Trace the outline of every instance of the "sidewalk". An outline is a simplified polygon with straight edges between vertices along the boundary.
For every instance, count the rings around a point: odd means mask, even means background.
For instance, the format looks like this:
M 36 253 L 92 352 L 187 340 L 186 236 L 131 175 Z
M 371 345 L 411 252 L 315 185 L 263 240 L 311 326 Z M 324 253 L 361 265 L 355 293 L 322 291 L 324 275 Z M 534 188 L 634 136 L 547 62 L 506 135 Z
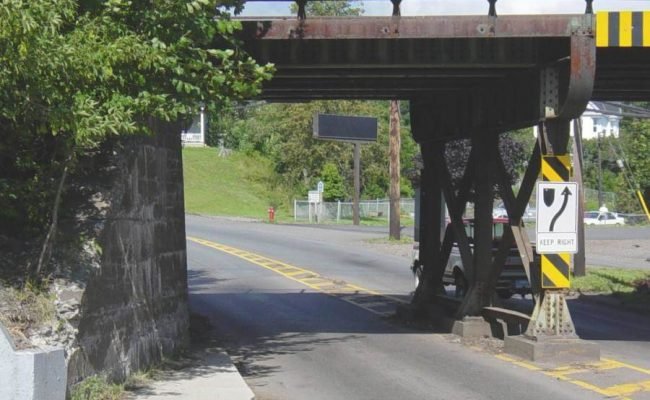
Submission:
M 146 388 L 141 388 L 130 393 L 127 398 L 132 400 L 252 400 L 256 397 L 239 373 L 229 357 L 224 351 L 217 349 L 205 350 L 200 359 L 193 366 L 179 370 L 164 371 L 161 376 L 148 384 Z

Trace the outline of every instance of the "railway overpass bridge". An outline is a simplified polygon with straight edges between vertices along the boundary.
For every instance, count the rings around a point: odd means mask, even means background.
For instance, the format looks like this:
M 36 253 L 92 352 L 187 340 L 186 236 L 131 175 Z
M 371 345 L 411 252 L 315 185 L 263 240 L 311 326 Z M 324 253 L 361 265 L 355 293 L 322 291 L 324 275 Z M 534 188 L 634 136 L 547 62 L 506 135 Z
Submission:
M 535 292 L 537 306 L 527 333 L 534 338 L 576 338 L 561 288 L 542 291 L 540 282 L 545 278 L 524 229 L 521 217 L 537 180 L 544 157 L 563 157 L 567 153 L 570 123 L 583 112 L 589 100 L 648 100 L 650 96 L 650 12 L 616 12 L 576 15 L 532 15 L 440 16 L 400 17 L 398 7 L 392 17 L 314 18 L 243 18 L 240 36 L 247 51 L 260 63 L 273 62 L 278 72 L 264 87 L 261 98 L 271 101 L 290 102 L 318 99 L 400 99 L 410 101 L 413 136 L 421 146 L 424 164 L 421 183 L 420 252 L 424 276 L 414 298 L 414 305 L 433 303 L 453 242 L 457 242 L 468 274 L 469 288 L 455 315 L 456 320 L 479 315 L 485 307 L 493 304 L 496 283 L 512 241 L 516 241 Z M 497 146 L 500 132 L 539 125 L 541 138 L 531 156 L 519 193 L 511 190 Z M 453 185 L 444 157 L 445 142 L 469 138 L 472 148 L 462 181 Z M 491 223 L 495 189 L 504 201 L 510 218 L 512 230 L 507 231 L 498 252 L 493 256 Z M 462 218 L 472 187 L 475 193 L 475 238 L 471 247 L 464 230 Z M 442 233 L 441 194 L 449 206 L 451 225 Z

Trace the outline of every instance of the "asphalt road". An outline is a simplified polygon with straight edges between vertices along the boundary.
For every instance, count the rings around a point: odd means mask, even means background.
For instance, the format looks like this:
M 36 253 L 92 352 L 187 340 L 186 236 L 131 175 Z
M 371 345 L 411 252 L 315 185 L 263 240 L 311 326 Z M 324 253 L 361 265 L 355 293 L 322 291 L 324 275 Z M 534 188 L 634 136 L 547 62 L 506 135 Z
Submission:
M 588 266 L 608 267 L 638 269 L 650 269 L 650 226 L 624 226 L 620 227 L 610 226 L 585 226 L 586 262 Z M 341 232 L 366 234 L 370 232 L 379 235 L 388 235 L 388 227 L 361 227 L 346 225 L 297 225 L 306 226 L 319 230 L 329 230 Z M 403 235 L 413 237 L 413 227 L 405 227 L 401 229 Z M 534 241 L 536 236 L 534 228 L 528 228 L 529 239 Z
M 489 343 L 472 347 L 460 344 L 452 335 L 412 330 L 382 318 L 366 309 L 313 289 L 259 264 L 188 240 L 190 300 L 193 311 L 208 316 L 215 327 L 215 334 L 228 350 L 259 400 L 304 399 L 578 399 L 603 398 L 603 394 L 497 358 L 490 349 Z M 310 227 L 286 226 L 187 216 L 187 235 L 234 247 L 307 269 L 335 281 L 352 283 L 367 289 L 400 298 L 407 298 L 413 286 L 405 258 L 378 253 L 361 245 L 362 240 L 385 235 L 364 231 L 315 229 Z M 611 379 L 611 385 L 628 380 L 650 380 L 650 319 L 617 312 L 589 303 L 572 302 L 571 306 L 579 333 L 602 344 L 603 354 L 634 365 L 647 374 L 633 370 L 641 377 L 631 376 L 622 369 L 615 370 L 624 377 L 600 375 L 593 379 Z M 525 300 L 513 300 L 517 308 L 530 306 Z

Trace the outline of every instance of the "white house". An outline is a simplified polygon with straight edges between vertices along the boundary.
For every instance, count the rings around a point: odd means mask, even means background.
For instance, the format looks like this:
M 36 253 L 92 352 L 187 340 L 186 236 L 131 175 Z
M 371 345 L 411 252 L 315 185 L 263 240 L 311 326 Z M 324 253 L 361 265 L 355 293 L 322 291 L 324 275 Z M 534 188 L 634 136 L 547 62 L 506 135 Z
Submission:
M 612 136 L 618 139 L 619 135 L 619 128 L 622 110 L 614 105 L 609 103 L 594 101 L 589 102 L 586 111 L 581 115 L 582 139 L 595 139 L 599 137 L 605 137 Z M 570 133 L 572 137 L 574 133 L 573 122 L 570 126 Z M 537 127 L 533 127 L 534 135 L 537 138 Z
M 581 115 L 582 131 L 582 139 L 594 139 L 598 137 L 605 137 L 612 136 L 618 139 L 619 135 L 619 124 L 622 117 L 620 116 L 622 109 L 612 104 L 595 101 L 589 102 L 586 111 Z
M 188 129 L 181 131 L 181 141 L 184 146 L 205 146 L 205 133 L 206 123 L 205 108 L 201 105 L 199 116 L 195 117 L 191 125 Z

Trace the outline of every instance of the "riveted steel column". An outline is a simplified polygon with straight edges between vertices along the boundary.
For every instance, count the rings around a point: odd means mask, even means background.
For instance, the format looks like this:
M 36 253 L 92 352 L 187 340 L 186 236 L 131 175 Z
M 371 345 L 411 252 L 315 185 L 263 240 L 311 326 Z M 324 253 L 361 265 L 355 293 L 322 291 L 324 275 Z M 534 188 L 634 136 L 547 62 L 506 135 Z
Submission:
M 490 274 L 492 267 L 492 253 L 493 243 L 492 239 L 493 225 L 493 219 L 492 215 L 494 196 L 494 184 L 496 180 L 496 162 L 498 155 L 498 134 L 489 132 L 477 136 L 472 139 L 472 147 L 480 150 L 476 154 L 476 161 L 473 166 L 475 181 L 474 185 L 476 198 L 474 216 L 474 243 L 472 263 L 473 267 L 468 277 L 469 289 L 458 311 L 458 316 L 462 317 L 467 315 L 474 316 L 481 315 L 483 307 L 491 305 L 491 301 L 494 291 L 490 281 Z

